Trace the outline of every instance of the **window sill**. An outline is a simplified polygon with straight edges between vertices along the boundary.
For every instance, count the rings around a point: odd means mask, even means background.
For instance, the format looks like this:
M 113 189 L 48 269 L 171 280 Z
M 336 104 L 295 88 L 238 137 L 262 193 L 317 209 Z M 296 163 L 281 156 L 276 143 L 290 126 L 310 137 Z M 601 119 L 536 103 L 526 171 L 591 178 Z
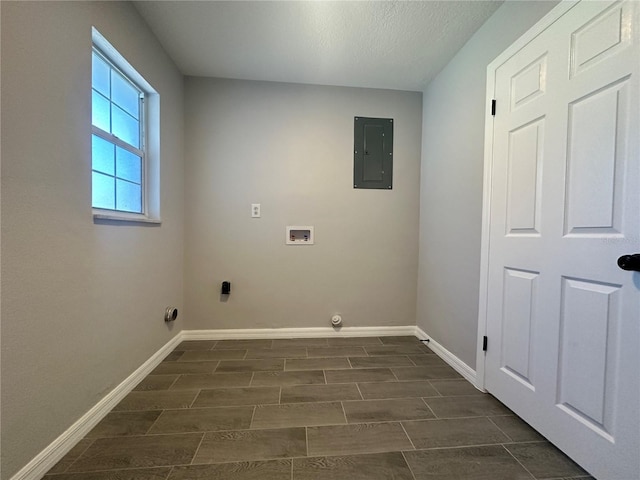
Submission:
M 104 223 L 119 222 L 132 223 L 156 225 L 162 225 L 162 220 L 158 218 L 150 218 L 143 215 L 133 214 L 129 214 L 122 212 L 110 212 L 108 213 L 95 210 L 93 212 L 93 217 L 94 223 Z

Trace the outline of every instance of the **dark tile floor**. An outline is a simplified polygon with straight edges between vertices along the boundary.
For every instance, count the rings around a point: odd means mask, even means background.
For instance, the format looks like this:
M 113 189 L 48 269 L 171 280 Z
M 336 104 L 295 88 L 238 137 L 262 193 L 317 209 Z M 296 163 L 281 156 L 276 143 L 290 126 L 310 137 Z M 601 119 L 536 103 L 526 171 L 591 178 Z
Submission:
M 592 478 L 490 395 L 482 394 L 413 337 L 200 341 L 183 342 L 73 449 L 45 476 L 50 480 L 180 480 L 203 479 L 247 480 L 497 480 L 588 479 Z

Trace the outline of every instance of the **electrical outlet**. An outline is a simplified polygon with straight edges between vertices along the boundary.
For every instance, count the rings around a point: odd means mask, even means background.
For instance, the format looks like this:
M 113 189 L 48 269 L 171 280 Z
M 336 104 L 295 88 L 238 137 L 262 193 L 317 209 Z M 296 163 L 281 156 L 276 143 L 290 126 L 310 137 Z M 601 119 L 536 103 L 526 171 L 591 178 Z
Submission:
M 251 207 L 251 217 L 254 218 L 260 218 L 261 216 L 261 205 L 259 204 L 252 204 Z

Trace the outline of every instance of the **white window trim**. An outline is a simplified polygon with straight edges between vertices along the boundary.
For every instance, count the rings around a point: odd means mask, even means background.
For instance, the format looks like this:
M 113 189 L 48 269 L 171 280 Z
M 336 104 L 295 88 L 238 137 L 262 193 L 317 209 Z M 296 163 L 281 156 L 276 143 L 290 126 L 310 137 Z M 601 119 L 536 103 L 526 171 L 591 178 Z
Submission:
M 141 133 L 142 148 L 136 153 L 142 154 L 143 169 L 142 174 L 142 213 L 128 212 L 108 209 L 92 208 L 94 223 L 106 220 L 113 221 L 161 224 L 160 211 L 160 178 L 159 171 L 160 167 L 159 148 L 159 94 L 96 29 L 92 26 L 92 46 L 121 73 L 139 89 L 143 92 L 144 100 L 141 106 L 142 112 Z M 111 134 L 92 125 L 92 134 L 96 133 L 101 137 L 128 150 L 132 147 Z M 153 108 L 149 107 L 153 103 Z

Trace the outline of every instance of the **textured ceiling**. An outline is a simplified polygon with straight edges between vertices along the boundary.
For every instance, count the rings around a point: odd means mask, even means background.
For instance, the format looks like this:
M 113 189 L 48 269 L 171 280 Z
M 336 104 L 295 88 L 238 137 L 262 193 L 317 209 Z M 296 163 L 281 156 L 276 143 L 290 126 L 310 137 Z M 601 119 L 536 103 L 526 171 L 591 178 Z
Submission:
M 135 5 L 171 57 L 185 75 L 330 85 L 382 88 L 417 91 L 422 89 L 446 64 L 473 34 L 500 5 L 501 1 L 137 1 Z

